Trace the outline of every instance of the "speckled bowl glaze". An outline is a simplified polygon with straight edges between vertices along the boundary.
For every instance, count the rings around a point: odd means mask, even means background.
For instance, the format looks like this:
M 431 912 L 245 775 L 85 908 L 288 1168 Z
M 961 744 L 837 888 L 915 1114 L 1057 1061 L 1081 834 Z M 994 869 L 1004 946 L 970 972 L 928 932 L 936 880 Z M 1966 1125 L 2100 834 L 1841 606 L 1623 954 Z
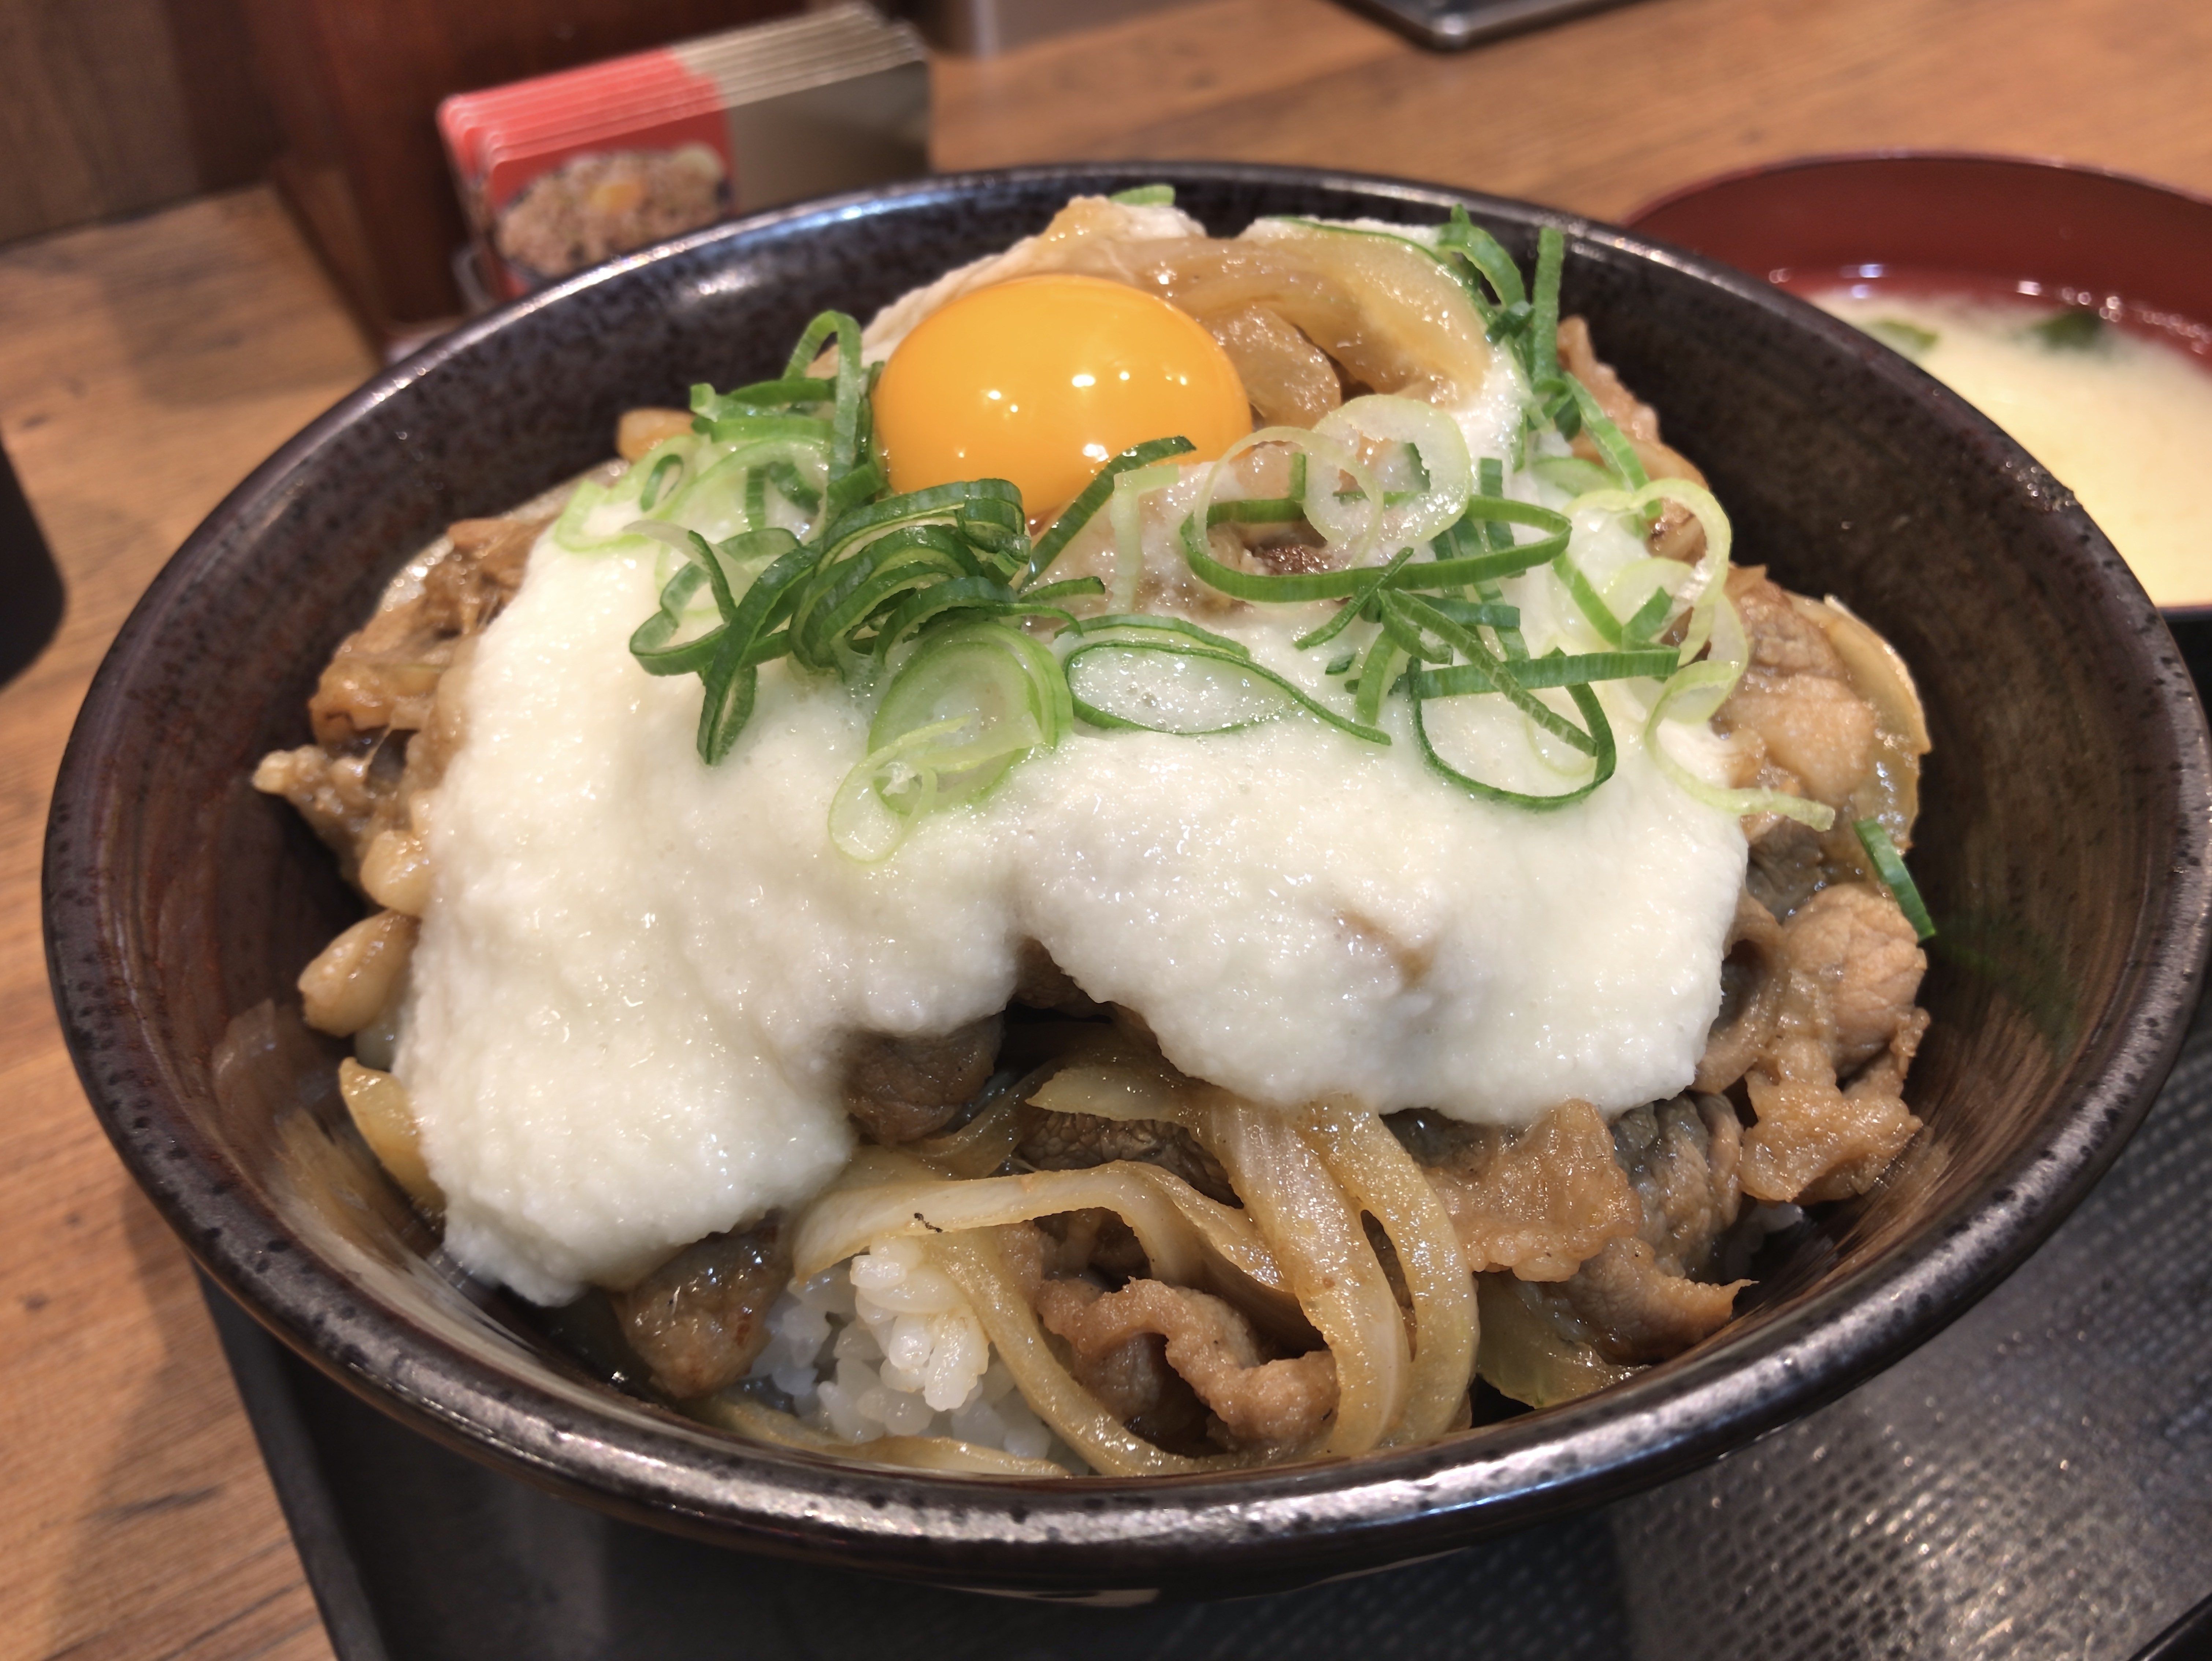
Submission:
M 93 686 L 60 775 L 46 848 L 46 907 L 53 988 L 85 1087 L 122 1155 L 198 1259 L 272 1331 L 370 1400 L 454 1446 L 588 1503 L 711 1541 L 944 1583 L 1052 1596 L 1229 1596 L 1425 1556 L 1657 1481 L 1809 1409 L 1926 1339 L 2027 1256 L 2111 1161 L 2163 1079 L 2197 993 L 2206 942 L 2211 787 L 2203 716 L 2163 625 L 2111 548 L 2066 494 L 1985 420 L 1901 360 L 1764 283 L 1624 233 L 1520 204 L 1384 180 L 1249 167 L 1158 165 L 1139 169 L 1057 167 L 945 178 L 745 220 L 591 271 L 469 326 L 364 387 L 270 458 L 192 536 L 136 609 Z M 732 1441 L 600 1383 L 502 1295 L 467 1282 L 382 1179 L 335 1100 L 331 1049 L 298 1024 L 294 976 L 357 908 L 305 827 L 246 782 L 260 754 L 306 738 L 304 703 L 321 665 L 402 559 L 458 516 L 496 512 L 601 458 L 621 409 L 771 373 L 808 316 L 832 303 L 863 314 L 928 277 L 1040 227 L 1066 197 L 1162 179 L 1217 232 L 1279 211 L 1430 223 L 1458 202 L 1526 258 L 1543 223 L 1566 231 L 1565 303 L 1701 466 L 1736 521 L 1741 556 L 1798 589 L 1839 594 L 1899 646 L 1921 677 L 1934 736 L 1916 867 L 1942 931 L 1923 997 L 1936 1019 L 1910 1091 L 1929 1128 L 1896 1171 L 1864 1199 L 1827 1210 L 1713 1340 L 1602 1395 L 1417 1449 L 1225 1477 L 1037 1483 L 894 1474 Z

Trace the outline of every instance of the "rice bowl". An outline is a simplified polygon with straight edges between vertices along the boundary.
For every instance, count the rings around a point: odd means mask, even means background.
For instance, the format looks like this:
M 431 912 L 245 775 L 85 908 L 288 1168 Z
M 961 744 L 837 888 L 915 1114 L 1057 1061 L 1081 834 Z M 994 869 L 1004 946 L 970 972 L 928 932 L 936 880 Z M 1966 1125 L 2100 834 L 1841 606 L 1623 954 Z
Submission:
M 215 867 L 171 893 L 165 939 L 198 916 L 231 931 L 232 988 L 158 1002 L 152 1031 L 206 1058 L 232 1039 L 212 1079 L 204 1060 L 129 1065 L 145 1036 L 94 1053 L 84 1044 L 106 1000 L 108 929 L 79 932 L 69 918 L 118 890 L 70 874 L 106 869 L 124 845 L 71 828 L 113 821 L 89 798 L 149 759 L 106 693 L 143 653 L 166 608 L 216 597 L 185 576 L 194 560 L 278 558 L 273 534 L 331 536 L 333 549 L 416 546 L 456 509 L 495 512 L 586 465 L 619 408 L 666 398 L 667 377 L 735 333 L 795 335 L 806 300 L 763 276 L 805 259 L 805 294 L 912 286 L 889 266 L 901 212 L 945 216 L 905 269 L 916 278 L 1004 240 L 1091 176 L 1060 173 L 937 183 L 816 220 L 789 214 L 693 240 L 624 273 L 582 278 L 448 343 L 279 460 L 221 514 L 141 610 L 96 692 L 60 797 L 52 864 L 58 983 L 88 1086 L 125 1145 L 192 1150 L 139 1167 L 220 1275 L 282 1331 L 452 1437 L 655 1521 L 783 1549 L 836 1549 L 878 1568 L 1031 1589 L 1164 1585 L 1184 1560 L 1216 1591 L 1390 1560 L 1656 1476 L 1801 1409 L 1927 1331 L 2017 1259 L 2109 1155 L 2160 1072 L 2202 948 L 2202 880 L 2147 876 L 2111 903 L 2060 899 L 2111 888 L 2115 869 L 2163 874 L 2202 833 L 2175 791 L 2201 801 L 2203 757 L 2191 703 L 2141 646 L 2107 549 L 2063 512 L 2049 516 L 2013 481 L 2035 476 L 1987 428 L 1854 357 L 1851 342 L 1745 282 L 1649 262 L 1620 239 L 1577 234 L 1586 288 L 1574 298 L 1744 509 L 1744 540 L 1764 539 L 1814 584 L 1854 593 L 1917 666 L 2033 654 L 2054 684 L 2112 669 L 2168 691 L 2124 712 L 2056 694 L 2035 706 L 2100 803 L 2099 856 L 2062 820 L 2001 851 L 1974 832 L 2016 792 L 2024 821 L 2061 810 L 2068 792 L 2029 788 L 2036 764 L 2014 723 L 1979 714 L 1947 669 L 1923 670 L 1937 747 L 1977 781 L 1926 833 L 1932 881 L 1954 894 L 2031 894 L 2031 925 L 2078 972 L 2057 1002 L 2019 979 L 2018 931 L 1962 919 L 1993 974 L 1936 967 L 1927 993 L 1941 1033 L 1925 1057 L 1929 1112 L 1946 1155 L 1850 1211 L 1779 1268 L 1759 1308 L 1711 1348 L 1605 1397 L 1493 1428 L 1475 1440 L 1282 1474 L 1174 1481 L 1153 1493 L 1083 1485 L 1094 1500 L 836 1470 L 801 1453 L 736 1449 L 588 1381 L 444 1279 L 421 1240 L 363 1192 L 358 1150 L 309 1157 L 317 1132 L 276 1137 L 265 1122 L 286 1090 L 244 1080 L 306 1078 L 313 1042 L 235 1025 L 276 992 L 344 916 L 330 879 L 307 875 L 314 850 L 247 804 L 231 808 L 236 869 L 286 870 L 283 906 L 215 906 Z M 1905 579 L 1811 502 L 1792 511 L 1722 436 L 1729 423 L 1759 430 L 1765 480 L 1842 477 L 1858 500 L 1936 501 L 1932 560 L 1954 538 L 2014 573 L 2019 560 L 1968 527 L 1980 513 L 2035 537 L 2069 580 L 2063 607 L 2050 577 L 2019 577 L 2024 598 L 1966 641 L 1948 615 L 1914 610 Z M 311 597 L 267 574 L 227 585 L 273 603 L 268 700 L 226 754 L 275 744 L 313 667 L 389 571 L 366 561 Z M 1273 208 L 1433 217 L 1448 198 L 1250 170 L 1163 169 L 1211 221 Z M 562 439 L 439 423 L 434 405 L 463 374 L 526 375 L 560 338 L 563 385 L 591 385 Z M 400 468 L 346 500 L 264 495 L 293 468 L 384 431 L 407 431 Z M 1786 366 L 1796 357 L 1849 383 L 1881 419 L 1840 426 Z M 762 306 L 747 324 L 679 341 L 669 330 L 733 294 Z M 1473 209 L 1526 251 L 1533 215 L 1479 201 Z M 2169 757 L 2178 772 L 2096 773 L 2118 750 Z M 1910 459 L 1874 436 L 1896 427 L 1928 440 Z M 1789 529 L 1821 541 L 1821 567 L 1790 553 Z M 2136 724 L 2125 743 L 2081 730 L 2098 722 Z M 2023 884 L 2021 861 L 2053 863 L 2051 877 Z M 551 330 L 525 354 L 514 330 Z

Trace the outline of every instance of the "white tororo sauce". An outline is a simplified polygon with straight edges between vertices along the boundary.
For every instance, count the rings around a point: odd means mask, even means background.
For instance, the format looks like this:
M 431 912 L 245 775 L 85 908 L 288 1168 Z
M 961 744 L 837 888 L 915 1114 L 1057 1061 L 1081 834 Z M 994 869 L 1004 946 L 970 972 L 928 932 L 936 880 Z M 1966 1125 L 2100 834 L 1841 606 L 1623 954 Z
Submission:
M 464 1264 L 544 1302 L 635 1275 L 683 1244 L 816 1193 L 848 1157 L 854 1137 L 839 1099 L 839 1047 L 848 1033 L 937 1034 L 1001 1009 L 1013 990 L 1017 947 L 1036 938 L 1091 996 L 1133 1008 L 1183 1070 L 1283 1107 L 1341 1092 L 1384 1111 L 1422 1105 L 1465 1119 L 1520 1125 L 1569 1096 L 1615 1112 L 1686 1088 L 1721 1001 L 1719 966 L 1747 856 L 1740 824 L 1667 782 L 1642 748 L 1643 707 L 1618 683 L 1602 690 L 1621 745 L 1617 775 L 1583 803 L 1547 813 L 1471 800 L 1424 767 L 1401 698 L 1385 706 L 1390 748 L 1364 744 L 1303 717 L 1206 738 L 1080 729 L 1019 765 L 981 802 L 927 816 L 889 861 L 859 864 L 828 840 L 828 804 L 864 749 L 869 704 L 837 684 L 766 668 L 757 710 L 727 760 L 710 769 L 695 754 L 700 682 L 642 674 L 626 640 L 656 602 L 653 557 L 572 554 L 547 539 L 518 597 L 483 637 L 467 688 L 467 739 L 439 792 L 430 834 L 436 889 L 421 936 L 395 1067 L 418 1112 L 428 1167 L 447 1197 L 447 1244 Z M 1436 741 L 1483 777 L 1540 793 L 1566 788 L 1568 753 L 1539 756 L 1521 719 L 1494 697 L 1431 706 Z M 1290 645 L 1324 609 L 1208 621 L 1317 695 L 1341 701 L 1318 652 Z M 1592 649 L 1548 575 L 1510 581 L 1534 651 Z M 1592 518 L 1577 554 L 1597 581 L 1643 552 L 1616 524 Z M 1704 729 L 1668 728 L 1676 755 L 1710 773 L 1718 744 Z M 1460 412 L 1480 454 L 1510 403 Z

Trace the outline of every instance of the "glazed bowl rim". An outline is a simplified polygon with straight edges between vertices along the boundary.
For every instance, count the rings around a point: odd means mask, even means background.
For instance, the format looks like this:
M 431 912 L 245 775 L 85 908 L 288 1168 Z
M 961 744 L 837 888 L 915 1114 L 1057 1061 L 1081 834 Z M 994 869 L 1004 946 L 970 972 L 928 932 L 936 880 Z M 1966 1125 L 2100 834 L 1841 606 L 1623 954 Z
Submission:
M 1635 205 L 1619 223 L 1636 232 L 1648 219 L 1686 200 L 1755 179 L 1843 166 L 1919 162 L 1966 163 L 2094 179 L 2178 200 L 2197 208 L 2212 209 L 2212 197 L 2122 169 L 2069 160 L 2061 156 L 1934 148 L 1899 147 L 1816 153 L 1790 156 L 1717 173 L 1657 193 Z
M 100 957 L 104 931 L 136 929 L 131 861 L 108 858 L 127 831 L 100 760 L 132 718 L 131 679 L 159 649 L 163 622 L 228 543 L 246 537 L 311 480 L 313 460 L 336 437 L 399 391 L 533 316 L 648 266 L 728 245 L 735 260 L 765 233 L 1026 188 L 1106 189 L 1148 181 L 1358 191 L 1381 207 L 1471 207 L 1675 269 L 1843 346 L 1856 334 L 1758 279 L 1613 226 L 1472 192 L 1331 170 L 1189 162 L 1054 165 L 945 175 L 757 214 L 583 272 L 467 324 L 367 382 L 285 444 L 219 505 L 153 582 L 98 670 L 62 764 L 46 843 L 45 904 L 50 968 L 64 1028 L 88 1093 L 120 1154 L 193 1253 L 264 1325 L 356 1392 L 461 1450 L 620 1514 L 722 1543 L 808 1556 L 841 1549 L 860 1567 L 1008 1586 L 1155 1585 L 1202 1561 L 1208 1574 L 1310 1576 L 1406 1559 L 1577 1508 L 1606 1494 L 1655 1482 L 1819 1405 L 1933 1335 L 2026 1258 L 2114 1158 L 2170 1067 L 2196 998 L 2207 942 L 2212 761 L 2193 691 L 2160 682 L 2160 709 L 2177 753 L 2173 876 L 2163 905 L 2144 905 L 2110 1007 L 2121 1016 L 2088 1040 L 2052 1096 L 2072 1103 L 2048 1133 L 1903 1241 L 1745 1331 L 1585 1400 L 1490 1427 L 1480 1439 L 1231 1475 L 1049 1482 L 946 1476 L 859 1466 L 737 1440 L 582 1380 L 566 1391 L 478 1360 L 299 1249 L 246 1182 L 198 1168 L 213 1146 L 192 1127 L 177 1070 Z M 1996 428 L 1959 404 L 1960 430 L 2063 512 L 2080 510 Z M 2147 598 L 2116 578 L 2100 599 L 2130 624 L 2163 633 Z M 1935 382 L 1885 353 L 1868 369 L 1923 397 Z M 2160 680 L 2144 646 L 2144 680 Z

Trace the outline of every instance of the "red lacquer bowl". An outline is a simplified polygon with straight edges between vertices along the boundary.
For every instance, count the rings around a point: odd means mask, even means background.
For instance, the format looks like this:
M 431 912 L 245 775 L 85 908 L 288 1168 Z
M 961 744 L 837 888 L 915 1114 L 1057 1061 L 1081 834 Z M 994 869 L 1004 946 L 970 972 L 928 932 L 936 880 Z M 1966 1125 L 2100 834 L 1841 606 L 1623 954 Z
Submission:
M 2125 175 L 2054 161 L 1978 155 L 1892 153 L 1799 159 L 1708 179 L 1645 203 L 1626 222 L 1650 236 L 1695 251 L 1801 294 L 1820 293 L 1847 280 L 1855 288 L 2041 297 L 2057 305 L 2093 306 L 2120 325 L 2195 355 L 2212 373 L 2212 201 Z M 2212 552 L 2207 552 L 2200 592 L 2160 596 L 2167 611 L 2212 624 Z

